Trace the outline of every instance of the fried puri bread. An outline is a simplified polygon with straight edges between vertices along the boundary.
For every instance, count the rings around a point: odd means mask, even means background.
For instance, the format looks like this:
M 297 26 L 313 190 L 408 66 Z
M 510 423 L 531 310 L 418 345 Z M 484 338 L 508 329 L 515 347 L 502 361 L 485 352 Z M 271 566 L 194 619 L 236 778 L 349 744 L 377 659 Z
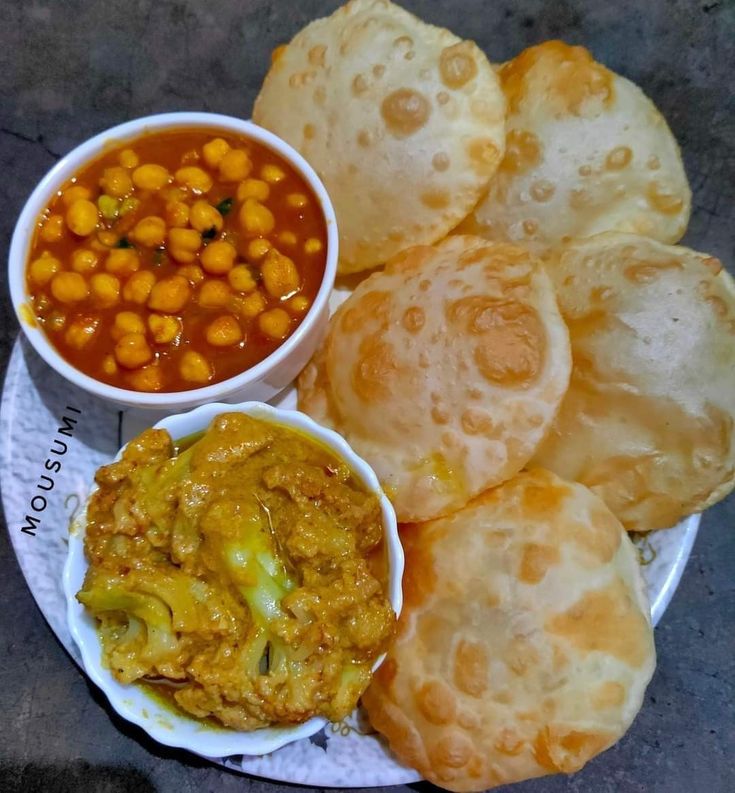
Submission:
M 729 493 L 735 484 L 735 283 L 717 259 L 682 247 L 668 246 L 634 235 L 608 233 L 572 243 L 555 254 L 547 269 L 557 289 L 560 307 L 569 328 L 573 354 L 571 385 L 549 436 L 535 456 L 535 462 L 564 477 L 580 481 L 596 492 L 629 530 L 643 531 L 672 526 L 684 516 L 705 509 Z
M 474 495 L 515 475 L 531 457 L 549 427 L 568 384 L 570 354 L 567 330 L 557 308 L 553 287 L 542 265 L 525 249 L 469 236 L 451 236 L 435 247 L 417 246 L 403 253 L 361 283 L 333 317 L 324 345 L 298 380 L 299 408 L 321 423 L 334 427 L 375 470 L 402 521 L 430 519 L 463 506 Z
M 639 709 L 656 663 L 647 599 L 635 549 L 620 524 L 599 498 L 582 485 L 567 483 L 547 471 L 535 469 L 486 492 L 458 512 L 430 522 L 401 528 L 406 555 L 405 598 L 395 643 L 362 699 L 373 726 L 386 737 L 396 755 L 432 782 L 453 791 L 474 791 L 548 774 L 574 772 L 623 736 Z
M 636 85 L 602 66 L 584 48 L 553 40 L 527 49 L 498 70 L 508 102 L 506 154 L 487 194 L 461 228 L 497 240 L 520 241 L 542 250 L 569 239 L 611 230 L 639 233 L 672 244 L 684 235 L 690 214 L 691 194 L 677 144 L 663 116 Z
M 340 233 L 340 273 L 354 272 L 373 267 L 413 244 L 432 244 L 445 236 L 476 204 L 503 156 L 505 137 L 505 100 L 495 73 L 483 52 L 472 42 L 462 40 L 449 31 L 427 24 L 387 0 L 352 0 L 329 17 L 312 22 L 287 45 L 279 49 L 253 108 L 253 120 L 279 135 L 300 151 L 320 175 L 334 204 Z

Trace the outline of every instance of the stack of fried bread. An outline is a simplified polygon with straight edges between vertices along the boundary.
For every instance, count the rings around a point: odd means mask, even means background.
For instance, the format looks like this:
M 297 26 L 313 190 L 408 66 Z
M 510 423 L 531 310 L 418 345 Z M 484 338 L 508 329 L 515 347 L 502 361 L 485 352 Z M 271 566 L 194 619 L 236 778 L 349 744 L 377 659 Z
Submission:
M 299 409 L 338 431 L 373 466 L 396 509 L 406 550 L 405 605 L 394 645 L 363 699 L 372 723 L 399 758 L 436 784 L 454 791 L 473 791 L 552 773 L 574 771 L 621 738 L 637 714 L 656 663 L 649 607 L 635 548 L 627 532 L 664 529 L 724 498 L 735 484 L 735 287 L 718 259 L 677 245 L 687 228 L 692 198 L 676 141 L 660 112 L 637 86 L 598 63 L 586 49 L 550 40 L 495 68 L 475 44 L 423 22 L 386 0 L 353 0 L 326 19 L 315 20 L 275 53 L 252 117 L 296 146 L 320 174 L 334 202 L 340 231 L 340 269 L 355 289 L 333 316 L 322 346 L 299 380 Z

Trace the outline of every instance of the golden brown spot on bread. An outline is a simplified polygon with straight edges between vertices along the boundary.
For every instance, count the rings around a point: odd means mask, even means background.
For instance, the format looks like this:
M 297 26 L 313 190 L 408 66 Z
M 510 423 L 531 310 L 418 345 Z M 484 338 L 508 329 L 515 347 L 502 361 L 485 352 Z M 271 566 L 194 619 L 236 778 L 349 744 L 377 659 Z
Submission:
M 306 140 L 314 139 L 316 132 L 314 125 L 310 123 L 306 123 L 303 128 L 303 135 Z
M 542 520 L 560 511 L 564 502 L 572 493 L 571 488 L 564 484 L 560 484 L 545 471 L 538 469 L 533 471 L 531 475 L 525 479 L 525 484 L 520 491 L 521 495 L 521 503 L 523 511 L 532 519 Z
M 447 170 L 450 164 L 450 160 L 447 154 L 443 152 L 437 152 L 432 159 L 432 164 L 433 168 L 437 171 L 442 172 Z
M 394 357 L 394 351 L 392 345 L 384 341 L 381 334 L 375 333 L 365 337 L 359 346 L 359 357 L 352 371 L 352 385 L 357 396 L 365 402 L 373 402 L 390 397 L 392 384 L 395 376 L 398 372 L 398 367 Z
M 494 745 L 495 750 L 504 755 L 513 756 L 519 755 L 525 745 L 525 740 L 513 730 L 509 728 L 503 728 L 500 731 Z
M 488 686 L 488 660 L 484 645 L 462 639 L 458 644 L 455 652 L 454 665 L 454 684 L 462 691 L 474 697 L 479 697 L 485 692 Z
M 665 270 L 683 270 L 683 265 L 675 259 L 667 262 L 639 262 L 626 266 L 623 272 L 625 278 L 637 284 L 648 284 L 654 282 Z
M 371 144 L 372 146 L 373 138 L 372 133 L 368 130 L 360 130 L 357 135 L 357 141 L 360 146 L 364 148 L 368 148 Z
M 475 77 L 478 71 L 477 64 L 471 54 L 472 46 L 470 42 L 464 41 L 446 48 L 441 52 L 439 64 L 440 75 L 443 83 L 448 87 L 454 89 L 460 88 Z
M 428 524 L 401 524 L 400 529 L 400 536 L 405 555 L 405 570 L 403 580 L 403 592 L 407 615 L 410 609 L 417 609 L 434 593 L 437 583 L 437 575 L 431 550 L 432 545 L 438 540 L 435 536 L 431 536 L 431 544 L 424 539 L 429 529 Z
M 373 66 L 372 72 L 374 76 L 379 79 L 385 74 L 386 68 L 383 64 L 377 64 Z
M 287 45 L 285 44 L 276 46 L 271 53 L 271 64 L 274 65 L 278 62 L 281 57 L 286 49 Z
M 436 765 L 451 769 L 457 769 L 466 766 L 473 754 L 472 742 L 461 732 L 455 729 L 444 732 L 442 737 L 433 747 L 432 757 Z
M 592 167 L 589 165 L 583 165 L 579 167 L 578 172 L 580 176 L 585 177 L 592 175 L 593 171 Z
M 543 579 L 550 568 L 559 563 L 560 559 L 559 549 L 554 546 L 534 543 L 525 543 L 517 576 L 522 583 L 533 584 L 539 583 Z
M 468 408 L 461 414 L 461 422 L 463 430 L 469 435 L 488 435 L 492 433 L 494 425 L 492 420 L 489 414 L 482 410 L 474 408 Z
M 601 684 L 592 694 L 591 701 L 594 708 L 602 710 L 604 709 L 621 706 L 625 700 L 625 689 L 623 685 L 617 682 L 609 681 Z
M 352 84 L 352 91 L 354 95 L 359 96 L 367 91 L 369 86 L 367 81 L 365 77 L 361 74 L 357 74 L 353 79 Z
M 713 275 L 718 275 L 721 271 L 723 269 L 723 265 L 719 259 L 710 256 L 703 259 L 702 258 L 702 262 Z
M 402 320 L 402 324 L 405 329 L 412 333 L 416 333 L 425 325 L 425 312 L 420 306 L 412 306 L 405 311 Z
M 437 93 L 436 99 L 439 105 L 446 105 L 450 99 L 450 95 L 445 91 L 441 91 Z
M 526 235 L 531 236 L 535 234 L 538 230 L 538 222 L 532 219 L 527 219 L 523 221 L 522 226 L 523 230 Z
M 493 141 L 488 138 L 478 138 L 468 143 L 467 152 L 470 160 L 476 170 L 483 170 L 495 166 L 499 158 L 499 152 Z
M 553 184 L 547 180 L 540 180 L 533 183 L 530 188 L 530 194 L 533 199 L 538 202 L 545 202 L 551 199 L 555 191 L 555 188 Z
M 371 321 L 377 319 L 381 324 L 386 322 L 391 300 L 391 293 L 383 290 L 373 290 L 362 295 L 353 306 L 347 308 L 341 316 L 341 326 L 344 332 L 351 333 L 359 331 Z
M 445 425 L 449 422 L 450 416 L 449 412 L 445 409 L 437 406 L 433 406 L 430 413 L 433 421 L 439 425 Z
M 511 113 L 517 112 L 528 92 L 527 81 L 537 77 L 544 80 L 548 96 L 562 112 L 579 115 L 584 104 L 591 98 L 596 98 L 609 105 L 613 98 L 613 74 L 603 66 L 595 61 L 589 51 L 580 46 L 570 46 L 561 41 L 553 40 L 526 49 L 515 58 L 503 65 L 498 73 Z
M 506 148 L 504 157 L 499 168 L 510 173 L 523 173 L 538 164 L 541 159 L 541 146 L 535 134 L 527 131 L 514 129 L 509 132 L 506 138 Z
M 446 684 L 440 681 L 431 681 L 424 684 L 418 691 L 415 696 L 417 706 L 426 719 L 433 724 L 439 725 L 445 724 L 454 719 L 456 711 L 456 703 L 453 693 Z
M 381 105 L 381 114 L 389 131 L 396 136 L 403 137 L 412 135 L 424 126 L 428 120 L 431 112 L 431 107 L 427 98 L 420 92 L 407 88 L 397 90 L 386 96 Z
M 610 655 L 631 666 L 638 667 L 644 663 L 650 652 L 650 627 L 622 580 L 617 577 L 613 583 L 602 589 L 586 593 L 566 611 L 556 615 L 546 621 L 546 628 L 550 633 L 563 638 L 582 653 L 601 652 Z
M 450 304 L 447 310 L 448 320 L 463 330 L 479 337 L 474 353 L 474 360 L 482 375 L 491 383 L 508 387 L 524 388 L 530 386 L 540 374 L 545 357 L 546 339 L 544 328 L 536 311 L 533 307 L 510 300 L 506 301 L 484 296 L 477 295 L 458 299 Z
M 325 61 L 325 55 L 327 47 L 323 45 L 316 45 L 310 49 L 308 53 L 308 57 L 309 63 L 315 66 L 323 66 Z
M 605 733 L 587 733 L 579 731 L 568 730 L 551 725 L 543 728 L 537 734 L 533 746 L 534 757 L 539 765 L 551 772 L 573 773 L 578 770 L 591 758 L 598 754 L 614 742 L 615 736 Z
M 667 215 L 674 215 L 681 211 L 684 203 L 683 198 L 674 194 L 663 185 L 655 181 L 649 184 L 646 193 L 646 198 L 651 207 L 661 213 Z
M 605 167 L 609 170 L 621 170 L 628 166 L 632 160 L 632 150 L 626 146 L 620 146 L 611 150 L 606 157 L 605 162 Z
M 718 318 L 724 318 L 728 313 L 728 309 L 727 305 L 723 299 L 715 295 L 711 295 L 705 298 L 705 302 L 710 306 Z
M 421 202 L 426 206 L 432 209 L 443 209 L 447 207 L 450 200 L 450 196 L 446 191 L 440 190 L 429 190 L 422 193 L 420 197 Z

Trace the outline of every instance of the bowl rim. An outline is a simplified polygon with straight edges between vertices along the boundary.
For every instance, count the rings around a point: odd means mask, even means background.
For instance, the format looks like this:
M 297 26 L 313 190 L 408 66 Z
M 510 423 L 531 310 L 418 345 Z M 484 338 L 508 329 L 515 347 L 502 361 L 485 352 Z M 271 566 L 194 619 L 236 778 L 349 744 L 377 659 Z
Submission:
M 223 399 L 267 378 L 309 335 L 327 309 L 336 276 L 339 244 L 336 215 L 330 198 L 320 178 L 302 155 L 280 137 L 251 121 L 216 113 L 185 111 L 178 111 L 140 117 L 106 129 L 78 145 L 60 159 L 43 177 L 27 199 L 15 225 L 8 254 L 8 279 L 12 305 L 22 331 L 37 353 L 64 378 L 84 390 L 106 400 L 142 408 L 169 409 L 186 408 L 195 403 Z M 249 138 L 271 150 L 290 164 L 305 181 L 318 199 L 326 225 L 327 245 L 324 275 L 315 299 L 296 330 L 268 356 L 244 371 L 218 383 L 187 390 L 151 393 L 111 386 L 77 369 L 60 355 L 39 326 L 27 318 L 29 296 L 26 283 L 26 268 L 37 220 L 53 195 L 68 180 L 107 149 L 148 134 L 177 128 L 219 130 Z
M 63 570 L 62 585 L 66 601 L 67 621 L 72 638 L 79 651 L 84 671 L 103 692 L 111 706 L 121 717 L 138 726 L 158 742 L 170 747 L 184 749 L 207 758 L 242 754 L 251 756 L 267 754 L 293 742 L 313 735 L 329 723 L 325 717 L 313 717 L 300 725 L 264 728 L 249 733 L 223 729 L 208 729 L 193 717 L 187 718 L 167 710 L 165 721 L 154 719 L 135 708 L 134 700 L 138 699 L 153 708 L 155 702 L 140 686 L 120 684 L 102 664 L 100 640 L 94 619 L 76 599 L 76 591 L 88 567 L 83 545 L 86 511 L 89 499 L 98 487 L 94 484 L 70 531 L 67 555 Z M 364 486 L 379 498 L 388 566 L 388 596 L 396 617 L 400 616 L 403 603 L 402 584 L 404 557 L 395 512 L 374 471 L 339 434 L 318 424 L 300 411 L 277 408 L 265 403 L 250 401 L 237 404 L 211 403 L 161 419 L 152 427 L 166 429 L 175 440 L 206 428 L 216 416 L 226 412 L 238 412 L 303 433 L 325 446 L 345 461 Z M 374 673 L 386 657 L 385 652 L 372 664 Z M 117 452 L 114 460 L 119 460 L 127 444 Z

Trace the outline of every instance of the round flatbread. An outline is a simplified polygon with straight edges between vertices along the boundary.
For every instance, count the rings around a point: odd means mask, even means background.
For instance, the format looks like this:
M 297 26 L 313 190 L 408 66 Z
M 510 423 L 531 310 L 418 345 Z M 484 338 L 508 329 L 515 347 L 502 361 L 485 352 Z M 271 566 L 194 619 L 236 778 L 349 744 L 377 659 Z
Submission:
M 473 42 L 462 40 L 447 30 L 427 24 L 387 0 L 352 0 L 327 18 L 313 21 L 277 54 L 253 108 L 254 121 L 278 134 L 301 152 L 322 178 L 335 207 L 340 235 L 340 272 L 349 273 L 374 267 L 412 244 L 432 244 L 445 236 L 476 204 L 503 156 L 505 133 L 505 101 L 496 75 L 485 55 Z
M 299 379 L 299 408 L 321 422 L 336 428 L 373 467 L 394 504 L 399 520 L 426 520 L 463 506 L 474 495 L 515 475 L 531 457 L 551 423 L 568 384 L 570 357 L 567 330 L 559 314 L 551 281 L 538 261 L 524 249 L 468 236 L 454 236 L 433 247 L 422 246 L 409 249 L 360 284 L 334 316 L 323 347 Z
M 560 307 L 569 328 L 573 354 L 571 385 L 548 437 L 535 456 L 535 462 L 566 478 L 581 481 L 597 493 L 629 530 L 644 531 L 672 526 L 685 515 L 704 510 L 731 491 L 735 483 L 735 284 L 717 259 L 682 247 L 667 246 L 635 235 L 608 233 L 572 243 L 555 254 L 547 267 L 557 289 Z
M 663 116 L 636 85 L 594 61 L 587 49 L 554 40 L 529 48 L 498 70 L 508 102 L 506 154 L 487 194 L 460 228 L 463 233 L 477 233 L 492 239 L 524 242 L 539 250 L 573 239 L 611 230 L 639 233 L 667 243 L 677 242 L 685 232 L 690 214 L 691 194 L 677 144 Z
M 620 739 L 636 716 L 655 666 L 655 650 L 647 600 L 635 550 L 622 527 L 598 497 L 579 484 L 567 483 L 548 472 L 535 468 L 482 495 L 460 511 L 428 523 L 401 527 L 406 557 L 403 609 L 395 642 L 362 699 L 374 727 L 386 737 L 397 756 L 435 784 L 453 791 L 475 791 L 548 774 L 573 772 Z

